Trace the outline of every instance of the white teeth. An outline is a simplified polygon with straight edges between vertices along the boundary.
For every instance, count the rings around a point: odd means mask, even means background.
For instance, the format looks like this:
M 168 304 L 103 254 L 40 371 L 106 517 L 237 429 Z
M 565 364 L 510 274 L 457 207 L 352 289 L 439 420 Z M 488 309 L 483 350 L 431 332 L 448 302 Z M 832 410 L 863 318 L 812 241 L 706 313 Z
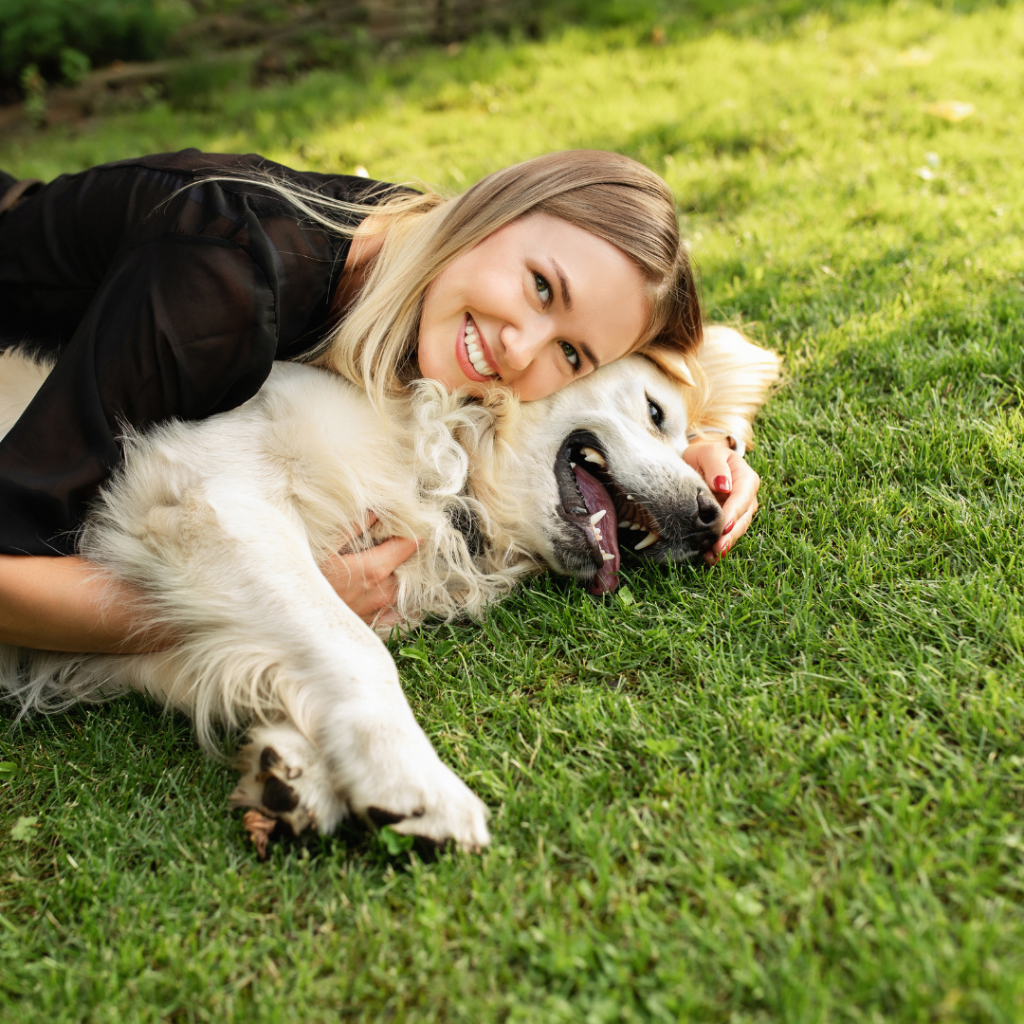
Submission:
M 618 522 L 618 527 L 622 529 L 626 529 L 630 527 L 631 524 L 628 521 L 625 520 Z
M 650 546 L 657 542 L 659 535 L 655 532 L 652 531 L 647 534 L 643 540 L 642 540 L 635 546 L 634 551 L 638 551 Z
M 464 332 L 464 342 L 468 358 L 476 371 L 483 376 L 493 377 L 498 376 L 497 371 L 493 370 L 487 362 L 478 343 L 479 339 L 478 333 L 472 322 L 467 320 Z
M 586 461 L 594 463 L 604 468 L 607 464 L 605 458 L 598 452 L 592 448 L 588 447 L 584 447 L 580 449 Z
M 575 469 L 577 465 L 575 462 L 570 461 L 569 466 L 573 469 Z
M 631 531 L 637 531 L 641 529 L 640 525 L 635 523 L 628 524 Z
M 602 531 L 598 528 L 594 526 L 593 531 L 595 536 L 599 543 L 603 540 L 603 536 Z
M 615 556 L 613 554 L 606 552 L 602 552 L 603 560 L 608 561 L 613 560 Z
M 497 376 L 497 374 L 492 370 L 478 351 L 475 356 L 471 350 L 469 353 L 471 363 L 476 371 L 483 376 Z
M 627 500 L 636 502 L 636 500 L 634 496 L 630 494 L 627 494 Z
M 606 514 L 606 510 L 601 510 L 595 513 L 590 516 L 590 521 L 592 525 L 596 525 L 599 522 L 604 518 Z

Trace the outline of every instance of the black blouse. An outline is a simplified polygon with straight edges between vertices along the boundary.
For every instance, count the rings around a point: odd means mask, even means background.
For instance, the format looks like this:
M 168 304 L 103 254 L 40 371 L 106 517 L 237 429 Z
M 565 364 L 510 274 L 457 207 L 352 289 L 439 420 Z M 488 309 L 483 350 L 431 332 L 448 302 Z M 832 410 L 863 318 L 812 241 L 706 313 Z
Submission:
M 297 172 L 256 156 L 223 156 L 188 150 L 99 166 L 79 174 L 61 176 L 0 217 L 0 347 L 27 346 L 57 359 L 56 366 L 30 405 L 0 444 L 0 554 L 67 554 L 75 552 L 77 529 L 100 485 L 122 461 L 118 439 L 126 424 L 139 429 L 172 418 L 197 419 L 238 406 L 253 396 L 268 376 L 273 360 L 298 357 L 321 341 L 350 241 L 309 222 L 287 201 L 255 183 L 201 182 L 211 174 L 249 176 L 261 171 L 347 201 L 374 203 L 394 187 L 368 179 Z

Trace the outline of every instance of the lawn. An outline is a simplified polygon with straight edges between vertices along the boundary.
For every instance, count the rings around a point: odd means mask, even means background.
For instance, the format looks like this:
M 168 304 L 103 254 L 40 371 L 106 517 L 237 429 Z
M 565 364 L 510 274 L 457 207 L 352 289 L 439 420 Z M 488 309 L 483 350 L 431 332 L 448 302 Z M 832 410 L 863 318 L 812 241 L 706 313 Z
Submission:
M 237 815 L 224 810 L 234 772 L 199 755 L 188 722 L 131 697 L 0 732 L 0 1014 L 5 1022 L 238 1021 L 1018 1021 L 1024 1019 L 1024 569 L 1018 527 L 1024 496 L 1023 5 L 900 4 L 794 17 L 742 11 L 706 25 L 665 16 L 665 44 L 649 17 L 612 28 L 570 28 L 539 41 L 488 41 L 388 58 L 354 75 L 325 71 L 263 91 L 236 90 L 180 110 L 164 105 L 83 126 L 0 138 L 0 168 L 41 178 L 142 152 L 186 147 L 260 152 L 295 165 L 462 186 L 496 167 L 551 149 L 592 145 L 629 152 L 662 173 L 675 191 L 713 320 L 733 322 L 786 357 L 786 381 L 759 421 L 751 462 L 764 478 L 762 510 L 745 540 L 717 568 L 628 573 L 621 595 L 599 600 L 551 580 L 537 582 L 479 623 L 440 629 L 395 647 L 411 705 L 438 749 L 491 807 L 494 845 L 482 855 L 410 860 L 360 830 L 273 844 L 268 862 L 258 863 Z M 973 104 L 971 116 L 953 122 L 928 110 L 940 100 Z

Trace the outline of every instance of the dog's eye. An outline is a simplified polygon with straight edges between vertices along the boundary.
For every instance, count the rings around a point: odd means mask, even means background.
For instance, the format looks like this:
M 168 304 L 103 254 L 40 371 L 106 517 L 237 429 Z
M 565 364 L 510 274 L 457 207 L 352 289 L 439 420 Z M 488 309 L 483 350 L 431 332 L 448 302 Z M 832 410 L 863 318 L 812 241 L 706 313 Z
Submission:
M 665 417 L 663 409 L 654 401 L 648 397 L 648 408 L 651 419 L 655 427 L 660 429 L 663 423 Z

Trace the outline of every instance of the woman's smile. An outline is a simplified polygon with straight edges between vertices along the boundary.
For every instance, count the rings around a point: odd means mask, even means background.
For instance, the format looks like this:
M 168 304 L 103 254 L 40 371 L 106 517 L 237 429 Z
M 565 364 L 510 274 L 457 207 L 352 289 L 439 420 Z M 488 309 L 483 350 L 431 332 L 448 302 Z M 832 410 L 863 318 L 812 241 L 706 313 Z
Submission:
M 480 382 L 489 382 L 501 377 L 496 365 L 490 347 L 477 328 L 471 315 L 467 313 L 456 342 L 456 356 L 460 366 L 468 379 Z
M 524 401 L 547 397 L 574 378 L 628 353 L 640 341 L 649 313 L 643 276 L 638 266 L 618 248 L 583 229 L 548 214 L 532 213 L 500 228 L 450 264 L 432 281 L 425 295 L 419 330 L 418 357 L 420 375 L 439 381 L 451 390 L 467 385 L 509 385 Z

